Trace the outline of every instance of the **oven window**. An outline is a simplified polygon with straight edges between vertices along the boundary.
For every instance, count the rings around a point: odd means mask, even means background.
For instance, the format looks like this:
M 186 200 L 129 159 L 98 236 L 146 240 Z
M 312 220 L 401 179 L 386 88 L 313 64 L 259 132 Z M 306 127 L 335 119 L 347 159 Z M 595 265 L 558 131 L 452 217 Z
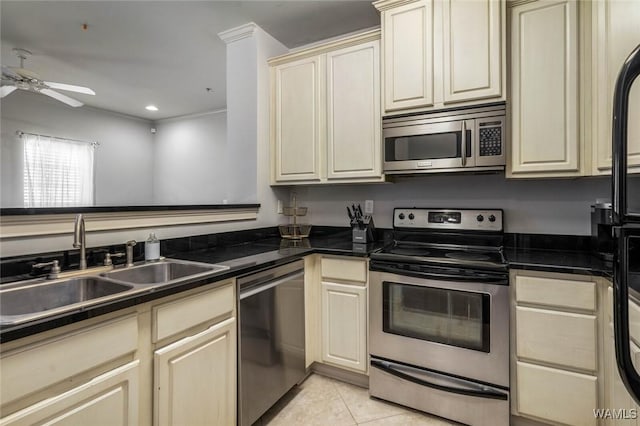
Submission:
M 403 284 L 388 282 L 383 282 L 383 332 L 485 352 L 490 352 L 490 296 L 485 293 L 478 293 Z
M 434 159 L 461 158 L 461 132 L 449 132 L 423 135 L 396 137 L 385 138 L 385 161 L 427 160 Z

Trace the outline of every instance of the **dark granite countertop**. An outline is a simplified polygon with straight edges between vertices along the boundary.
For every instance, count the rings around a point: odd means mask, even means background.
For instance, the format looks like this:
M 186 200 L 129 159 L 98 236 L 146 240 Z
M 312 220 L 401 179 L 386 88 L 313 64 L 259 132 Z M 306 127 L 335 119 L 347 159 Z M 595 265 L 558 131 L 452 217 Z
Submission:
M 589 252 L 582 251 L 562 250 L 549 250 L 525 248 L 505 248 L 505 256 L 511 269 L 517 269 L 532 270 L 549 272 L 566 273 L 612 277 L 612 266 L 610 262 L 607 262 Z
M 0 342 L 6 342 L 63 326 L 154 300 L 201 286 L 223 281 L 228 278 L 246 275 L 256 271 L 288 263 L 310 254 L 316 253 L 364 257 L 383 246 L 383 241 L 361 246 L 352 244 L 350 229 L 344 232 L 320 234 L 309 239 L 297 242 L 285 240 L 275 237 L 262 239 L 252 242 L 196 249 L 178 250 L 165 254 L 167 258 L 171 258 L 210 263 L 226 264 L 230 269 L 211 277 L 187 281 L 160 288 L 151 292 L 136 294 L 112 301 L 16 325 L 0 326 Z
M 365 246 L 352 244 L 350 228 L 318 227 L 309 239 L 294 241 L 280 239 L 272 229 L 267 228 L 215 235 L 191 237 L 165 241 L 162 252 L 165 257 L 193 261 L 228 265 L 230 269 L 211 277 L 187 281 L 158 289 L 151 292 L 136 294 L 113 301 L 21 324 L 9 326 L 0 326 L 0 342 L 6 342 L 154 300 L 191 289 L 288 263 L 313 253 L 347 256 L 366 257 L 389 242 L 390 234 L 386 231 L 379 233 L 379 241 Z M 545 236 L 543 240 L 535 236 L 525 236 L 512 234 L 505 240 L 512 245 L 505 248 L 505 256 L 510 268 L 551 272 L 604 276 L 611 277 L 611 265 L 585 249 L 583 242 L 569 239 L 572 244 L 563 244 L 567 237 Z M 551 251 L 544 247 L 555 247 Z

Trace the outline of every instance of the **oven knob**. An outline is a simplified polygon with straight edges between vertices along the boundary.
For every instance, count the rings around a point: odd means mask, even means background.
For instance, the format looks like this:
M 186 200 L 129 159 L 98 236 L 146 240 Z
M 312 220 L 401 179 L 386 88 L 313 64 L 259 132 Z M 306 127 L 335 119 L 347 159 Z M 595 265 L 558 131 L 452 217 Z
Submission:
M 413 213 L 410 213 L 408 216 L 409 220 L 413 220 L 415 217 Z
M 478 222 L 483 222 L 484 220 L 484 216 L 482 215 L 478 215 L 477 218 L 476 218 Z
M 494 222 L 496 221 L 496 217 L 494 215 L 490 215 L 488 219 L 490 222 Z
M 400 220 L 404 220 L 405 216 L 404 213 L 400 213 L 398 217 Z

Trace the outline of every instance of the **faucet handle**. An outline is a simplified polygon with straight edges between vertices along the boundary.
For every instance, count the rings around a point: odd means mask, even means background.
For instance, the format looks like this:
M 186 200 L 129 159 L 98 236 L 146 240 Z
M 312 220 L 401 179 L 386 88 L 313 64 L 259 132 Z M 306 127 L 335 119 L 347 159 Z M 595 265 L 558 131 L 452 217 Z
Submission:
M 58 278 L 58 275 L 61 271 L 58 260 L 54 260 L 50 262 L 38 263 L 32 265 L 32 269 L 43 268 L 41 267 L 51 266 L 51 269 L 47 277 L 51 279 L 54 279 Z
M 110 266 L 113 264 L 112 259 L 113 258 L 126 256 L 124 252 L 119 252 L 117 253 L 106 253 L 105 257 L 103 262 L 104 266 Z

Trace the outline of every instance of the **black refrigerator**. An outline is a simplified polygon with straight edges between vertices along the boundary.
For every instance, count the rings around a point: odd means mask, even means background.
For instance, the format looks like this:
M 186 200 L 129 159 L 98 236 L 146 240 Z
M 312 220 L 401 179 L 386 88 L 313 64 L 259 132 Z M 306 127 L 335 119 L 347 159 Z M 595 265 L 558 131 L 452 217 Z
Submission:
M 640 300 L 640 209 L 638 205 L 640 201 L 640 188 L 637 184 L 638 178 L 629 176 L 627 166 L 628 138 L 628 122 L 640 121 L 640 111 L 632 109 L 630 117 L 629 101 L 632 84 L 640 85 L 640 80 L 635 80 L 640 74 L 640 44 L 631 53 L 623 65 L 616 82 L 613 103 L 612 146 L 613 150 L 612 191 L 612 214 L 614 242 L 615 246 L 613 267 L 614 283 L 614 329 L 616 361 L 622 379 L 631 396 L 640 404 L 640 376 L 632 362 L 629 331 L 629 298 Z

